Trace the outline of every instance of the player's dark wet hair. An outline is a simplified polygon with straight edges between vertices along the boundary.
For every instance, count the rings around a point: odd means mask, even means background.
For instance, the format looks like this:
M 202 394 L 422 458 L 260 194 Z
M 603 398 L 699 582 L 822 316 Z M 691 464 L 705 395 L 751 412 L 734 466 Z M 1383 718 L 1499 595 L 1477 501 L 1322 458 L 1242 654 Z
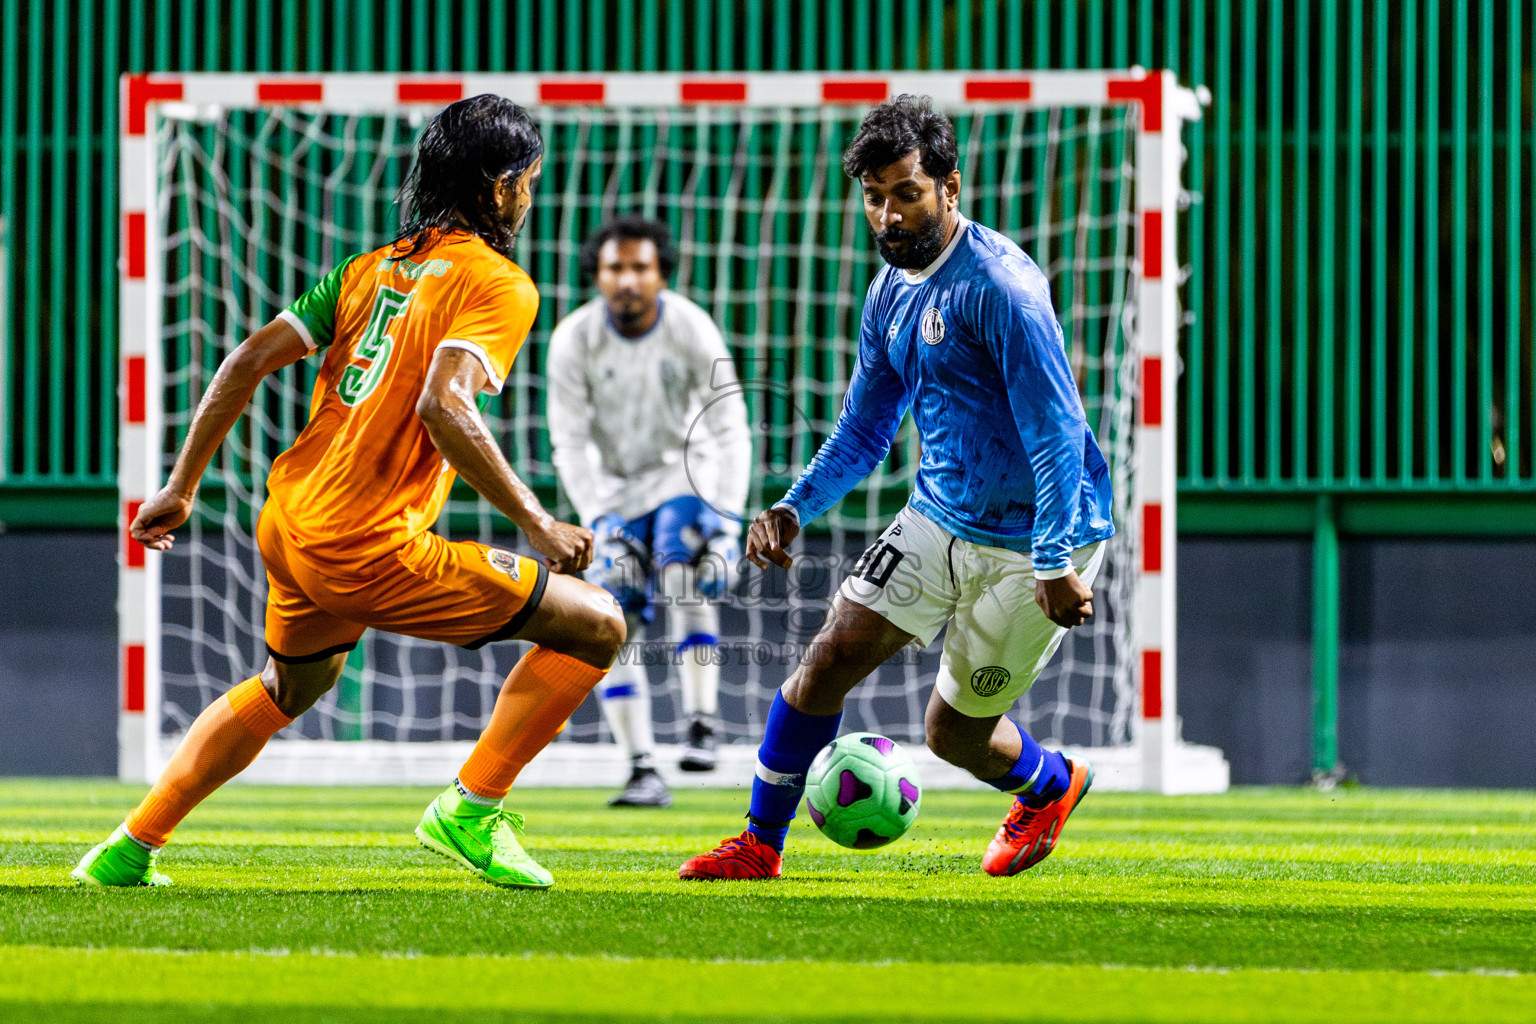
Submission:
M 587 281 L 596 279 L 601 249 L 609 240 L 649 240 L 655 245 L 661 277 L 670 280 L 678 262 L 678 252 L 670 230 L 665 223 L 635 215 L 628 215 L 607 222 L 590 234 L 582 244 L 579 255 L 580 268 Z
M 938 181 L 958 168 L 958 146 L 953 127 L 947 118 L 933 110 L 930 97 L 901 94 L 876 106 L 867 114 L 843 155 L 843 170 L 848 177 L 857 180 L 864 174 L 892 164 L 915 150 L 920 151 L 919 162 L 926 175 Z
M 417 146 L 415 162 L 396 200 L 404 212 L 405 223 L 395 241 L 405 244 L 399 255 L 410 256 L 429 248 L 441 233 L 461 226 L 456 212 L 494 249 L 510 258 L 516 231 L 496 214 L 494 184 L 505 175 L 520 176 L 543 152 L 543 142 L 537 127 L 524 109 L 502 96 L 482 94 L 451 103 L 434 118 Z

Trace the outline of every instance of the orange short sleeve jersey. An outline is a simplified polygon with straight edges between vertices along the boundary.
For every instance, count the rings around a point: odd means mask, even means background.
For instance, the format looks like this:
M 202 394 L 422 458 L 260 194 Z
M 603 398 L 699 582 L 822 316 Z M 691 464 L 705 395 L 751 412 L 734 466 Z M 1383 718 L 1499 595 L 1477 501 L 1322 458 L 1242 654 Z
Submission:
M 401 259 L 392 245 L 350 258 L 280 314 L 314 350 L 325 351 L 311 403 L 310 421 L 292 447 L 275 461 L 268 480 L 269 499 L 281 507 L 285 536 L 298 553 L 321 562 L 359 569 L 399 549 L 436 522 L 455 476 L 433 445 L 415 409 L 435 353 L 441 346 L 467 350 L 479 360 L 489 378 L 486 393 L 499 393 L 538 311 L 538 293 L 528 274 L 473 235 L 457 231 L 439 238 L 427 251 Z

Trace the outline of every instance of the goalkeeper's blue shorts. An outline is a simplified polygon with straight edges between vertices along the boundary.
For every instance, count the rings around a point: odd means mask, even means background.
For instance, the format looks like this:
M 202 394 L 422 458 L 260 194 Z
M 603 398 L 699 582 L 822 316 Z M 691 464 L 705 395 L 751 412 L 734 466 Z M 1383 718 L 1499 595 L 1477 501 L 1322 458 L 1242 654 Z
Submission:
M 667 566 L 674 563 L 693 563 L 704 553 L 709 538 L 719 531 L 719 517 L 697 495 L 684 495 L 667 501 L 655 509 L 612 529 L 606 544 L 602 535 L 587 579 L 609 590 L 627 614 L 638 615 L 646 624 L 653 620 L 656 576 Z

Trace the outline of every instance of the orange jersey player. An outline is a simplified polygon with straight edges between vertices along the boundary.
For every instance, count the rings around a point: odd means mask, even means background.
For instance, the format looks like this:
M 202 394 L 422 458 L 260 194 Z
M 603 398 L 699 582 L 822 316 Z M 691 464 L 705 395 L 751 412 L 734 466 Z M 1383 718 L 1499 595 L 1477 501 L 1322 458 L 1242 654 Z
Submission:
M 605 672 L 626 637 L 623 615 L 609 594 L 568 574 L 586 568 L 592 553 L 591 531 L 555 521 L 511 469 L 477 409 L 477 396 L 499 393 L 537 312 L 538 291 L 509 254 L 531 206 L 542 163 L 542 140 L 525 111 L 505 99 L 484 94 L 449 105 L 428 127 L 402 194 L 410 218 L 400 237 L 385 248 L 350 258 L 228 356 L 203 397 L 168 484 L 141 508 L 130 529 L 136 542 L 165 551 L 192 510 L 199 479 L 264 376 L 311 354 L 323 353 L 306 429 L 272 467 L 257 537 L 270 585 L 266 618 L 268 659 L 261 674 L 235 686 L 201 713 L 148 796 L 110 838 L 87 853 L 72 874 L 81 883 L 107 885 L 165 884 L 154 855 L 193 807 L 252 762 L 268 740 L 336 684 L 349 652 L 367 627 L 468 647 L 514 638 L 536 644 L 513 668 L 495 704 L 490 723 L 455 780 L 427 809 L 416 832 L 422 844 L 495 884 L 546 889 L 553 879 L 517 842 L 522 820 L 502 803 L 520 769 L 548 743 Z M 472 542 L 450 543 L 431 531 L 458 474 L 519 527 L 548 564 Z

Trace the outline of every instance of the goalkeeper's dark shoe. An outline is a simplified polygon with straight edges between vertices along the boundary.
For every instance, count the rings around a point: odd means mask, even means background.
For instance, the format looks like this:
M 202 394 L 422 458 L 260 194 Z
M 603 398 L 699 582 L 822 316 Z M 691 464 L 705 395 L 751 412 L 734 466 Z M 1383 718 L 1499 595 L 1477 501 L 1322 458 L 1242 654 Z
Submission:
M 1030 868 L 1050 854 L 1068 817 L 1091 788 L 1093 777 L 1092 765 L 1080 758 L 1075 761 L 1069 758 L 1066 763 L 1070 772 L 1070 783 L 1066 792 L 1051 802 L 1039 807 L 1030 807 L 1021 799 L 1015 799 L 1008 815 L 987 848 L 982 863 L 985 873 L 995 876 L 1014 875 Z
M 739 836 L 726 839 L 712 851 L 691 858 L 682 865 L 678 877 L 685 880 L 745 880 L 778 878 L 781 874 L 782 859 L 779 852 L 761 842 L 749 830 Z
M 681 770 L 691 772 L 704 772 L 714 770 L 717 762 L 716 753 L 717 741 L 716 734 L 711 718 L 701 714 L 696 714 L 691 717 L 685 749 L 678 766 Z
M 610 798 L 608 806 L 651 807 L 671 807 L 672 800 L 669 789 L 654 767 L 635 767 L 623 791 Z

